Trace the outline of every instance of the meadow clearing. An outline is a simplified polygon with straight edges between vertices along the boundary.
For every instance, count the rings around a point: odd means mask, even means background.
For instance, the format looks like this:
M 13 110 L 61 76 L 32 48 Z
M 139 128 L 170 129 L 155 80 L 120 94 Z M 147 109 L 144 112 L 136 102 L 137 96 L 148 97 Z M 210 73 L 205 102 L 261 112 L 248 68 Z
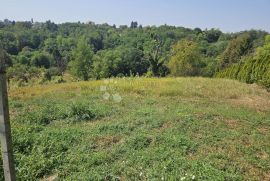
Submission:
M 234 80 L 207 78 L 135 78 L 104 79 L 106 80 L 30 86 L 32 87 L 10 88 L 9 93 L 9 99 L 13 141 L 18 179 L 23 180 L 85 180 L 263 180 L 268 181 L 270 176 L 270 93 L 255 84 L 249 85 Z M 3 175 L 0 176 L 3 181 Z

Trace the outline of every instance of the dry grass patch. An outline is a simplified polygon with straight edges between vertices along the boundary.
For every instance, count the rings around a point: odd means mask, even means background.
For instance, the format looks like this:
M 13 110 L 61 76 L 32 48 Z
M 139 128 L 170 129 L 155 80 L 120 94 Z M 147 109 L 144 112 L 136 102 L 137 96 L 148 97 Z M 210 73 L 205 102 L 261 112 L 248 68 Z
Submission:
M 95 139 L 95 144 L 99 147 L 104 148 L 108 148 L 112 146 L 116 146 L 115 145 L 123 143 L 123 139 L 119 136 L 105 135 L 107 136 L 102 136 Z
M 170 122 L 166 122 L 162 124 L 157 130 L 159 132 L 163 132 L 167 130 L 168 129 L 172 128 L 173 126 L 174 125 Z
M 227 119 L 222 121 L 229 127 L 227 128 L 234 129 L 235 129 L 239 127 L 240 125 L 239 120 L 229 119 L 228 121 Z
M 252 108 L 260 112 L 270 111 L 270 98 L 268 94 L 269 93 L 265 93 L 264 97 L 262 96 L 253 95 L 243 96 L 237 99 L 233 99 L 228 101 L 228 102 L 233 104 L 234 105 L 239 106 L 243 106 L 247 107 Z

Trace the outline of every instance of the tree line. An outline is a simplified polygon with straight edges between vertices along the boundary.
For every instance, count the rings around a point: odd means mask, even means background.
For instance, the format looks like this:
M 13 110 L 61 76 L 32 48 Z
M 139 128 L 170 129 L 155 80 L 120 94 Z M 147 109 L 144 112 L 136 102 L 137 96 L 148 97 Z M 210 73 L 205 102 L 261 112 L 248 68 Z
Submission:
M 82 23 L 81 22 L 56 24 L 50 21 L 43 22 L 23 21 L 24 22 L 5 20 L 0 22 L 0 56 L 6 60 L 6 64 L 8 68 L 8 78 L 13 81 L 19 82 L 23 85 L 35 78 L 45 81 L 49 81 L 54 77 L 62 77 L 66 72 L 81 80 L 98 79 L 112 77 L 135 76 L 133 75 L 162 77 L 165 76 L 195 76 L 218 77 L 234 78 L 249 83 L 259 83 L 269 88 L 269 58 L 270 54 L 269 45 L 270 44 L 268 32 L 257 30 L 252 30 L 233 33 L 225 33 L 217 29 L 207 29 L 203 30 L 199 28 L 194 29 L 164 25 L 160 26 L 145 26 L 139 25 L 137 21 L 132 21 L 130 26 L 123 25 L 118 27 L 114 25 L 104 24 L 96 24 L 92 22 Z

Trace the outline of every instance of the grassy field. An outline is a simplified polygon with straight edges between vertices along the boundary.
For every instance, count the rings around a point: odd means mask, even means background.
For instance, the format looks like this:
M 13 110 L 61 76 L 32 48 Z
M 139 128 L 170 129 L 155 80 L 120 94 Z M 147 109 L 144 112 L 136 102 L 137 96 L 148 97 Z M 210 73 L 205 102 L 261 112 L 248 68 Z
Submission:
M 19 180 L 46 180 L 56 178 L 60 180 L 216 180 L 270 180 L 270 93 L 255 85 L 247 85 L 233 80 L 198 78 L 126 78 L 95 81 L 58 84 L 10 89 L 10 107 L 17 173 Z M 1 169 L 1 180 L 3 174 Z

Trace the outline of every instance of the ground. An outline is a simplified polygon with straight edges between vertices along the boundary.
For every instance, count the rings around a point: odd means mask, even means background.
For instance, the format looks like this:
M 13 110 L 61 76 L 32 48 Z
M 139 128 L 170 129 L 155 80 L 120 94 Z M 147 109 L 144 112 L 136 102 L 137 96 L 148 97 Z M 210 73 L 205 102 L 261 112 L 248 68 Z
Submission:
M 17 172 L 19 180 L 53 180 L 57 179 L 62 180 L 270 180 L 270 93 L 256 85 L 248 85 L 232 80 L 200 78 L 135 78 L 137 77 L 84 82 L 58 84 L 19 88 L 11 88 L 10 93 L 10 110 Z

